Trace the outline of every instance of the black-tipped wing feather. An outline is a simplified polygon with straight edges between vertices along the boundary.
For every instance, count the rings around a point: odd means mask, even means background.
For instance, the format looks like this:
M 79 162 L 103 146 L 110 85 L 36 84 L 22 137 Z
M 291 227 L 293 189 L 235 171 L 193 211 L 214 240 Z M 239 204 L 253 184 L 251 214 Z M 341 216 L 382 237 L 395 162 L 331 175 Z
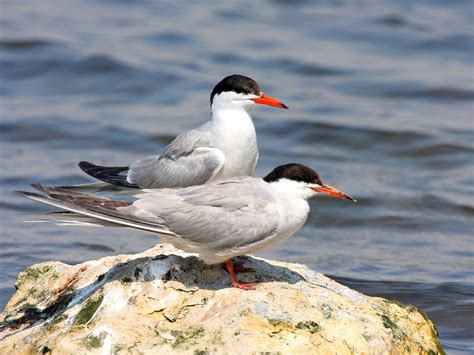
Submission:
M 77 165 L 85 172 L 89 175 L 99 180 L 112 184 L 127 187 L 134 188 L 138 188 L 138 185 L 134 184 L 130 184 L 127 180 L 127 174 L 130 167 L 111 167 L 96 165 L 86 161 L 82 161 Z

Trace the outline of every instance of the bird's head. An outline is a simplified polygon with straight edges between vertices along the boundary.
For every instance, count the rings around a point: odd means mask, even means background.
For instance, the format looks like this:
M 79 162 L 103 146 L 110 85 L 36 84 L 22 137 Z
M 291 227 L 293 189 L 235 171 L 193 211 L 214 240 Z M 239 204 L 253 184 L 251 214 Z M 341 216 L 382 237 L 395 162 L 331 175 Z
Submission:
M 263 93 L 258 83 L 254 80 L 246 76 L 234 74 L 236 75 L 227 76 L 215 86 L 210 96 L 211 110 L 228 110 L 243 109 L 248 111 L 256 105 L 267 105 L 285 109 L 289 108 L 277 99 Z
M 273 184 L 280 191 L 293 195 L 298 195 L 306 199 L 308 199 L 319 194 L 324 194 L 344 199 L 355 201 L 355 199 L 335 188 L 322 182 L 317 172 L 310 168 L 300 164 L 293 163 L 279 166 L 263 178 L 266 182 Z

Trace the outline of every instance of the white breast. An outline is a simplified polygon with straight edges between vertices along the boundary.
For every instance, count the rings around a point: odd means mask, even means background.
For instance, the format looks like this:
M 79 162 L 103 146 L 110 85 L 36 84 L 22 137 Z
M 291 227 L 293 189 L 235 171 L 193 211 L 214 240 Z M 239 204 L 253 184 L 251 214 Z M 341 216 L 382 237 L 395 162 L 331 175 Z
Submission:
M 279 221 L 279 225 L 274 236 L 263 241 L 257 246 L 256 244 L 251 252 L 256 251 L 276 245 L 287 239 L 297 232 L 305 223 L 309 212 L 309 206 L 306 200 L 292 196 L 278 195 Z
M 275 245 L 290 237 L 298 231 L 305 223 L 310 210 L 306 195 L 307 193 L 304 184 L 298 182 L 285 179 L 283 179 L 276 182 L 270 183 L 270 185 L 273 191 L 272 195 L 274 196 L 277 202 L 276 205 L 278 209 L 279 220 L 278 227 L 274 236 L 263 241 L 258 246 L 254 246 L 254 250 L 252 252 Z
M 239 176 L 251 175 L 255 169 L 258 157 L 258 149 L 255 128 L 250 114 L 244 110 L 227 110 L 225 111 L 219 111 L 219 114 L 214 116 L 211 122 L 212 139 L 213 145 L 220 149 L 225 155 L 225 163 L 223 169 L 216 178 L 223 178 Z

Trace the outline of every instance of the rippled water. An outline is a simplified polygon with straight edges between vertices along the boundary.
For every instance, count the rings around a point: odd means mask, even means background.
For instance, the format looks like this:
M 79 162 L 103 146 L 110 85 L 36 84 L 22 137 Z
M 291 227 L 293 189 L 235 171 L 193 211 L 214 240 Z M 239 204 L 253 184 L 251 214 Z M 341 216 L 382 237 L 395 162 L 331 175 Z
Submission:
M 75 263 L 111 254 L 140 252 L 158 242 L 153 235 L 122 229 L 60 227 L 46 223 L 26 224 L 21 222 L 50 209 L 13 195 L 12 190 L 27 189 L 30 183 L 73 184 L 91 181 L 75 165 L 80 160 L 121 165 L 160 150 L 180 131 L 194 127 L 209 117 L 208 97 L 211 89 L 225 74 L 242 73 L 258 80 L 266 92 L 290 105 L 290 111 L 261 107 L 254 111 L 261 152 L 257 174 L 262 175 L 278 164 L 297 161 L 317 168 L 324 180 L 358 198 L 358 204 L 324 198 L 312 201 L 312 213 L 305 227 L 293 238 L 262 255 L 289 261 L 302 262 L 358 290 L 415 304 L 428 313 L 437 325 L 447 353 L 474 352 L 472 324 L 474 319 L 473 246 L 474 187 L 473 158 L 474 147 L 473 8 L 471 1 L 280 1 L 193 2 L 189 3 L 138 1 L 67 1 L 48 4 L 38 1 L 3 1 L 0 5 L 0 144 L 1 168 L 0 305 L 4 305 L 14 291 L 13 285 L 18 272 L 30 264 L 52 259 Z

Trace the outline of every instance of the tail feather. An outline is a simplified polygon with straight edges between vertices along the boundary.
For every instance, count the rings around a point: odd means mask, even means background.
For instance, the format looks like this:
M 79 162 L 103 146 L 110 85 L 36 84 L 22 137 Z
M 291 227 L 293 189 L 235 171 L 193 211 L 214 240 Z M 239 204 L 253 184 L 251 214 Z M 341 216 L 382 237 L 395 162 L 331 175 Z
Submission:
M 113 167 L 101 166 L 90 163 L 91 162 L 82 161 L 78 163 L 78 164 L 81 169 L 89 175 L 99 180 L 115 185 L 132 188 L 138 188 L 139 186 L 135 184 L 132 184 L 127 181 L 127 173 L 130 167 Z
M 131 202 L 109 199 L 70 191 L 65 189 L 34 184 L 34 188 L 46 194 L 39 193 L 22 191 L 15 191 L 18 195 L 68 211 L 84 216 L 104 221 L 147 231 L 155 232 L 164 235 L 175 236 L 175 234 L 168 229 L 157 219 L 140 217 L 132 215 L 120 209 L 122 207 L 132 206 Z

